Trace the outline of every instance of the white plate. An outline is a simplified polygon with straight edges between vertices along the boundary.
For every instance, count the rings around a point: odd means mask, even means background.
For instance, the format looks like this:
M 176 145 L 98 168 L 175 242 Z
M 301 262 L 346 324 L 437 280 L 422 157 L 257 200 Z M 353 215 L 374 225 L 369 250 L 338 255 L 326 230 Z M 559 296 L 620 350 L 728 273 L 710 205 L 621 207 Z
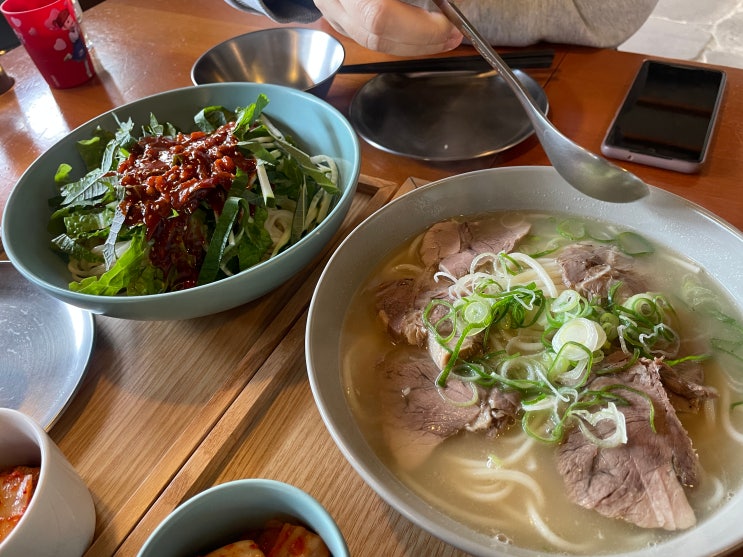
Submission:
M 365 140 L 379 149 L 417 159 L 439 162 L 450 162 L 472 159 L 495 154 L 513 147 L 532 135 L 533 129 L 519 101 L 501 78 L 493 73 L 452 72 L 442 73 L 429 72 L 408 74 L 392 73 L 381 74 L 368 81 L 355 95 L 349 108 L 349 118 L 355 129 Z M 513 71 L 532 96 L 544 114 L 548 113 L 548 101 L 544 90 L 527 74 L 519 70 Z
M 94 323 L 92 314 L 52 298 L 21 276 L 9 261 L 1 261 L 0 266 L 0 407 L 19 410 L 32 417 L 47 430 L 54 424 L 75 394 L 86 369 L 92 349 L 94 337 Z

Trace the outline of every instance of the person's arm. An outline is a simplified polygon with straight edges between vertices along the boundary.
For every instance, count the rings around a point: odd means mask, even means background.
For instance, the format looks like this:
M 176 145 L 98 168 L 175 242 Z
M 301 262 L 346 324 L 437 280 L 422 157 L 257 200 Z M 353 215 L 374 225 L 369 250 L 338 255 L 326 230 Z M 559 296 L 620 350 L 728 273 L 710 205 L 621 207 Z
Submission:
M 650 15 L 658 0 L 456 0 L 457 4 L 463 12 L 492 44 L 500 46 L 523 46 L 542 41 L 600 47 L 615 47 L 634 34 Z M 435 10 L 435 5 L 429 0 L 428 6 Z
M 431 54 L 453 49 L 461 43 L 462 36 L 436 7 L 429 11 L 400 0 L 318 0 L 314 3 L 310 0 L 225 0 L 229 4 L 239 9 L 265 15 L 275 21 L 282 23 L 298 22 L 309 23 L 323 16 L 332 27 L 368 49 L 400 55 L 420 55 Z
M 658 0 L 455 0 L 456 4 L 493 46 L 523 46 L 542 41 L 600 47 L 615 47 L 629 37 L 646 21 Z M 462 36 L 438 10 L 432 0 L 314 0 L 314 6 L 310 0 L 226 0 L 229 4 L 262 13 L 279 22 L 308 22 L 318 18 L 321 13 L 334 28 L 369 49 L 403 56 L 424 55 L 450 50 L 460 44 Z

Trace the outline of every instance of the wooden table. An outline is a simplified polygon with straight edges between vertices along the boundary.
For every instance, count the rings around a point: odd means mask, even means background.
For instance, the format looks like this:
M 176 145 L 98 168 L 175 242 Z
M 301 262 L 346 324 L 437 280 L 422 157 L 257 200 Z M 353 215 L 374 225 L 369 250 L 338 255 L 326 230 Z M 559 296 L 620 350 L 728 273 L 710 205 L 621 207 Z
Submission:
M 268 477 L 296 484 L 320 500 L 336 518 L 354 556 L 461 556 L 460 552 L 418 528 L 389 507 L 362 481 L 334 445 L 315 407 L 306 376 L 303 349 L 306 309 L 325 259 L 332 245 L 306 271 L 270 295 L 234 310 L 194 320 L 167 322 L 135 322 L 96 316 L 97 333 L 92 359 L 79 393 L 50 433 L 83 477 L 95 498 L 98 528 L 87 556 L 134 555 L 155 526 L 184 499 L 214 484 L 243 477 Z M 106 0 L 85 13 L 84 25 L 93 45 L 99 76 L 82 87 L 63 91 L 49 89 L 21 47 L 1 57 L 0 63 L 16 81 L 14 88 L 0 97 L 0 209 L 17 179 L 34 159 L 72 129 L 108 109 L 160 91 L 190 85 L 190 68 L 197 57 L 209 47 L 236 34 L 275 25 L 265 18 L 242 13 L 217 0 L 206 3 L 195 0 Z M 550 69 L 529 71 L 548 93 L 553 121 L 572 139 L 594 151 L 643 57 L 609 50 L 560 47 Z M 685 175 L 633 165 L 627 166 L 647 181 L 698 203 L 743 229 L 742 163 L 743 71 L 728 69 L 729 84 L 709 162 L 699 175 Z M 455 164 L 430 164 L 384 153 L 363 143 L 362 179 L 355 203 L 334 245 L 361 219 L 415 183 L 466 171 L 501 165 L 544 165 L 548 160 L 532 138 L 504 154 Z M 369 75 L 338 75 L 327 100 L 345 113 L 352 96 Z M 347 64 L 387 58 L 344 40 Z M 331 30 L 322 21 L 312 26 Z

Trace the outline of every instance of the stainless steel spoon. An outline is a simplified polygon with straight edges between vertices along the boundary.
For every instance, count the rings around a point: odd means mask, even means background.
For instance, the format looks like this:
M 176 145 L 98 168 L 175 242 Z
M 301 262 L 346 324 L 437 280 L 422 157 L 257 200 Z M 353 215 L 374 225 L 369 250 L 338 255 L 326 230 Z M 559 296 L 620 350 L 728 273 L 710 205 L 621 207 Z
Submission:
M 649 194 L 649 186 L 635 175 L 578 145 L 560 132 L 544 115 L 529 93 L 501 58 L 455 5 L 446 0 L 433 0 L 444 14 L 472 43 L 475 48 L 498 73 L 514 93 L 529 117 L 538 139 L 555 169 L 570 185 L 590 197 L 609 202 L 632 202 Z

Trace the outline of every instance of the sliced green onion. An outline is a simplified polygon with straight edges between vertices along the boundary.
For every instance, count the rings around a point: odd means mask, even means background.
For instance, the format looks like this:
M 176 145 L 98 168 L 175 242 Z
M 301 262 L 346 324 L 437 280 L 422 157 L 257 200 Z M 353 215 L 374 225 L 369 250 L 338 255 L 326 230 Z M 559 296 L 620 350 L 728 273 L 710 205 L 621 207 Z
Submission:
M 469 323 L 474 327 L 485 327 L 489 320 L 491 311 L 490 305 L 482 300 L 473 300 L 465 305 L 463 312 L 464 320 Z
M 590 357 L 579 360 L 573 368 L 564 371 L 554 378 L 562 384 L 576 387 L 584 385 L 588 378 L 590 370 L 589 362 L 593 361 Z M 558 360 L 564 360 L 564 358 L 558 358 Z
M 620 305 L 630 310 L 639 316 L 657 322 L 662 319 L 662 306 L 667 304 L 663 304 L 664 298 L 659 294 L 647 292 L 633 295 Z
M 579 419 L 578 424 L 583 435 L 593 444 L 602 448 L 612 448 L 628 442 L 626 423 L 624 415 L 616 406 L 613 402 L 609 402 L 606 407 L 594 412 L 582 409 L 572 411 L 571 415 Z M 601 438 L 595 435 L 586 425 L 587 424 L 595 427 L 602 420 L 608 420 L 614 423 L 614 432 L 609 437 Z
M 586 229 L 585 225 L 582 221 L 575 219 L 566 219 L 557 224 L 557 232 L 562 236 L 570 240 L 574 241 L 583 240 L 586 236 Z
M 579 293 L 571 289 L 567 289 L 560 293 L 558 297 L 552 300 L 550 308 L 553 313 L 567 313 L 572 311 L 578 307 L 581 297 Z
M 618 233 L 617 240 L 617 244 L 620 250 L 624 253 L 631 256 L 650 254 L 654 252 L 654 249 L 651 243 L 639 234 L 628 231 Z
M 586 318 L 576 318 L 565 323 L 555 334 L 552 341 L 553 350 L 562 356 L 572 361 L 576 361 L 589 358 L 592 353 L 601 348 L 606 341 L 606 334 L 601 325 L 596 322 Z M 580 349 L 581 345 L 584 349 Z
M 256 172 L 263 197 L 264 203 L 268 206 L 268 200 L 274 198 L 274 193 L 269 180 L 265 167 L 265 162 L 261 159 L 257 159 L 256 164 Z
M 446 387 L 437 387 L 437 391 L 442 398 L 450 404 L 459 407 L 469 407 L 479 403 L 479 394 L 476 386 L 473 382 L 467 381 L 462 382 L 470 388 L 472 395 L 470 399 L 463 401 L 456 401 L 450 398 L 446 392 Z

